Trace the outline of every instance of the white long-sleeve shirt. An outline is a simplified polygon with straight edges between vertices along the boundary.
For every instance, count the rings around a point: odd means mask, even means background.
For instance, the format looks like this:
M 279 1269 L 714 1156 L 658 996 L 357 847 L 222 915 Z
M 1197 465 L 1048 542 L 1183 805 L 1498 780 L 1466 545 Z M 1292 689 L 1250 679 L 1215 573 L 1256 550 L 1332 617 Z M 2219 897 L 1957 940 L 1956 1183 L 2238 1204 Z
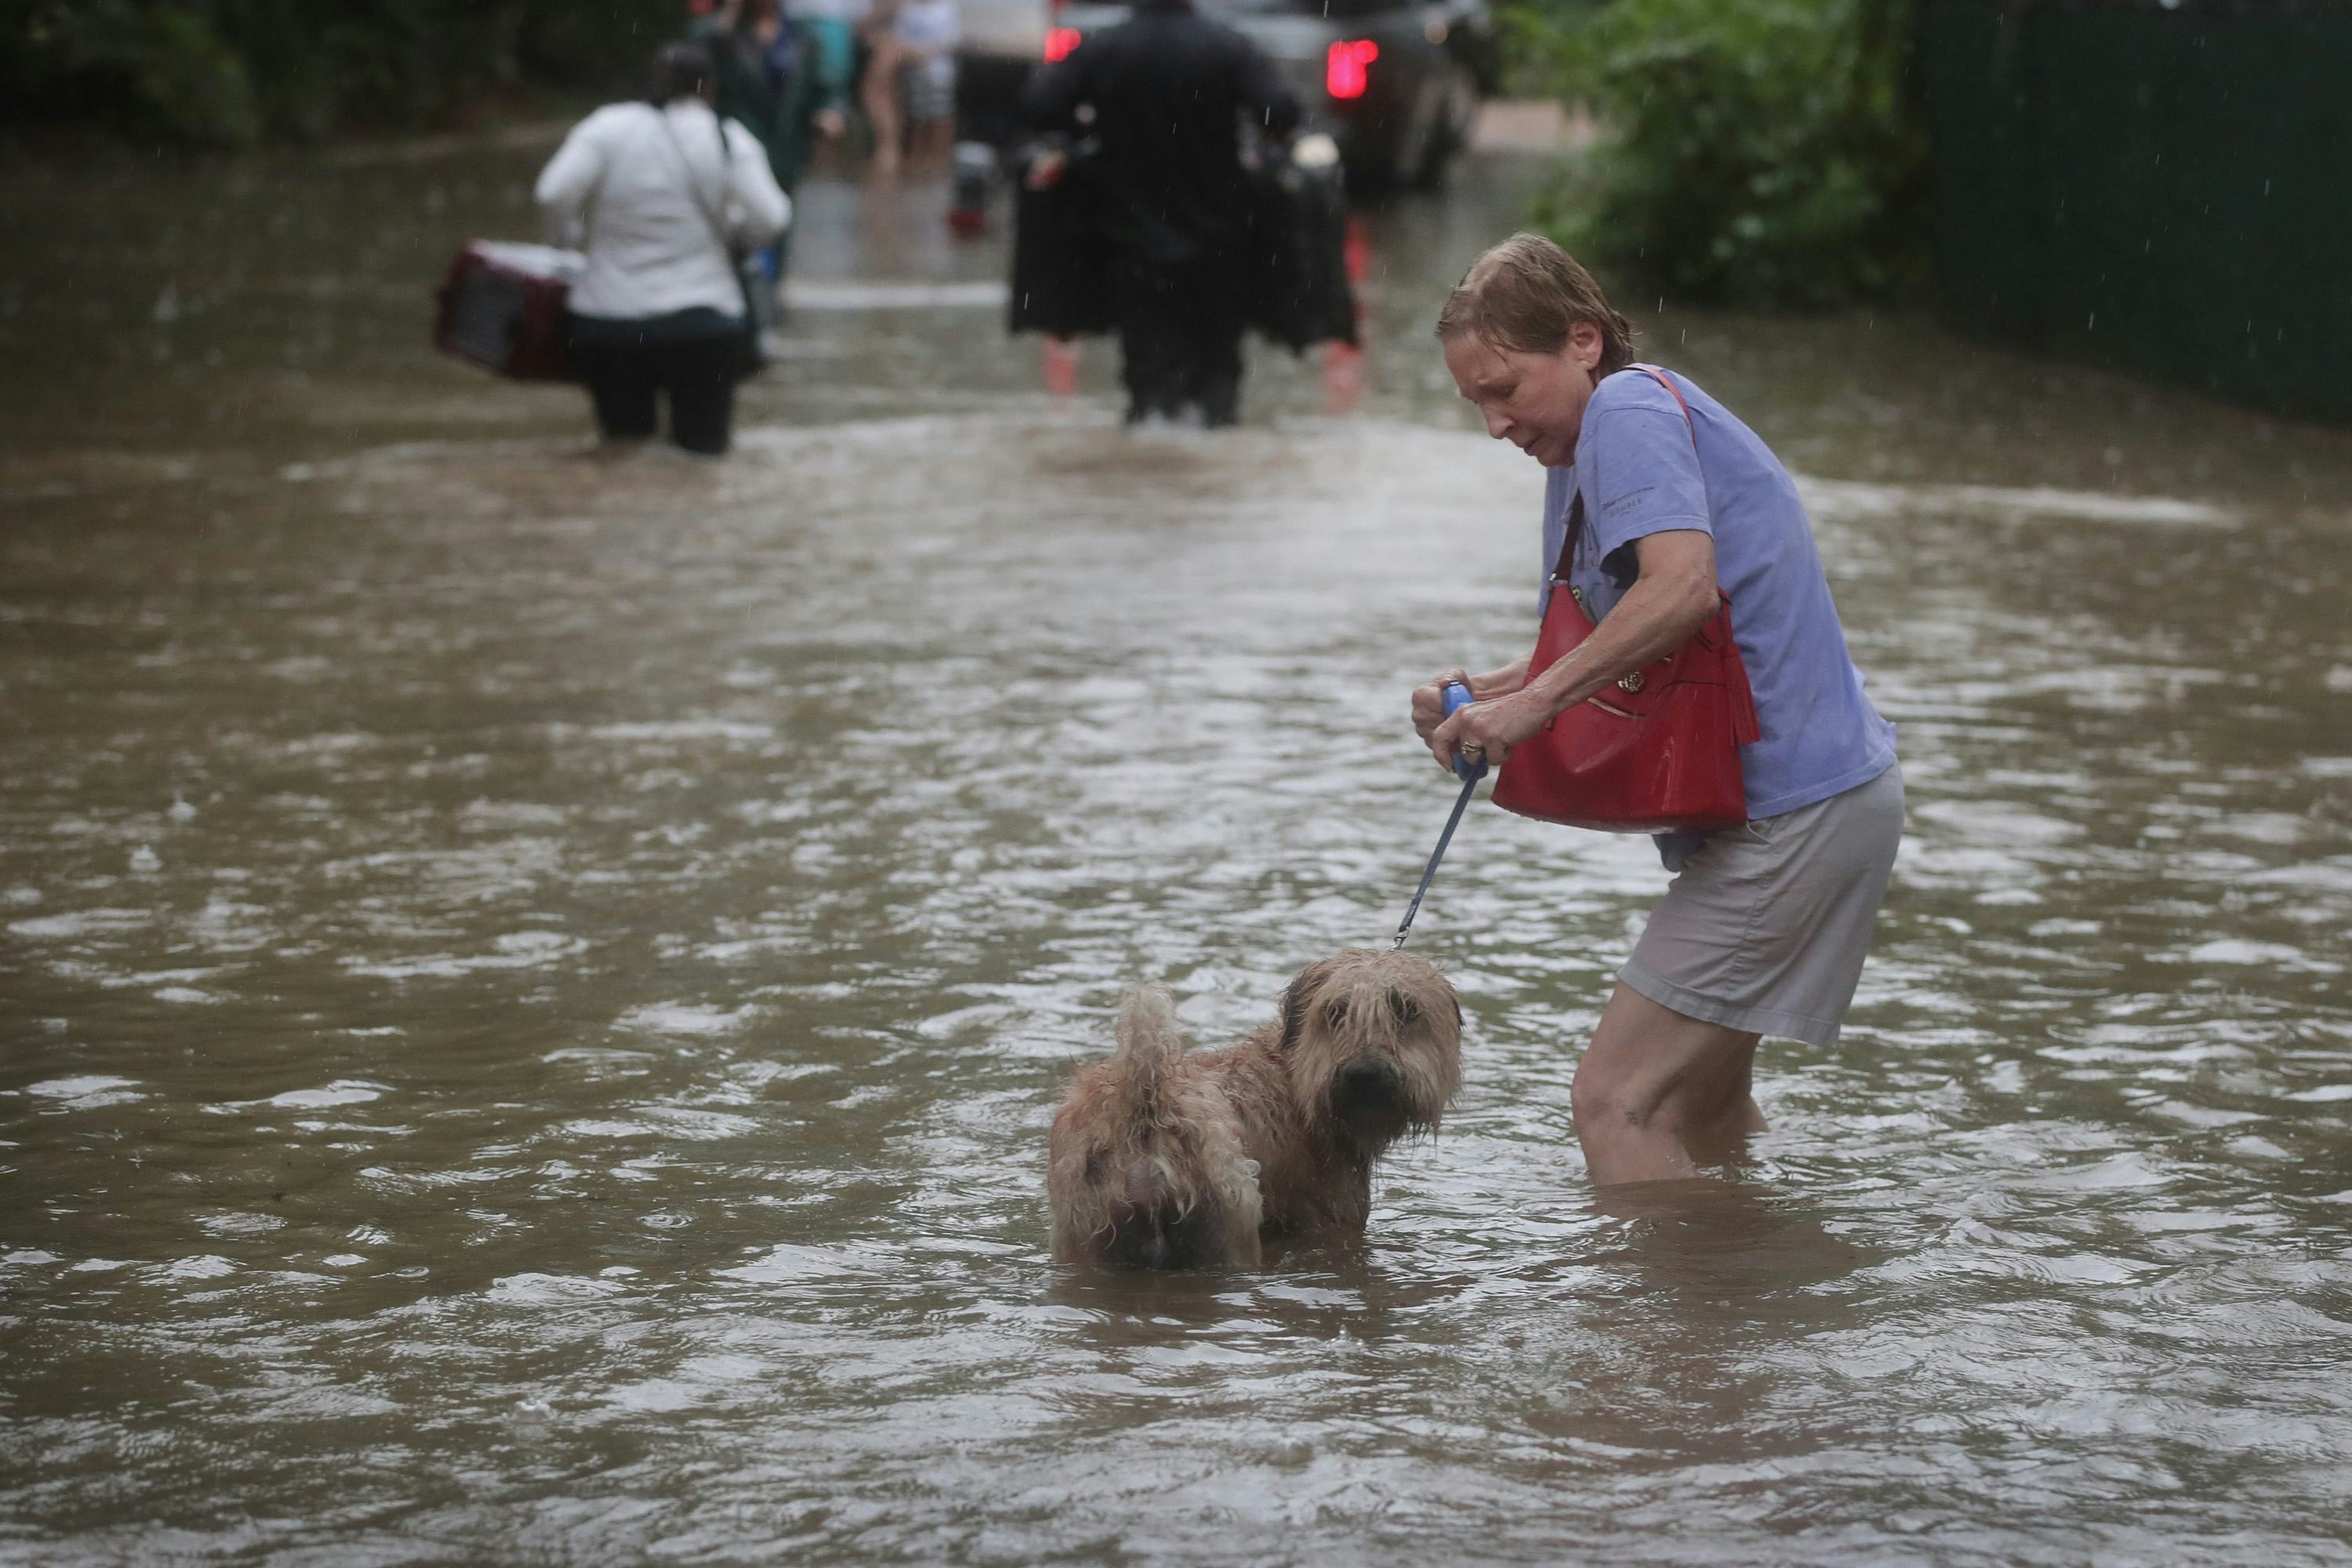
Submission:
M 580 315 L 624 321 L 652 317 L 698 307 L 740 316 L 744 301 L 731 262 L 703 211 L 717 215 L 734 244 L 762 245 L 781 234 L 790 220 L 790 200 L 776 184 L 759 142 L 740 123 L 721 123 L 707 105 L 688 97 L 659 110 L 645 102 L 619 102 L 597 110 L 574 128 L 539 176 L 534 195 L 543 210 L 566 224 L 585 216 L 587 268 L 570 293 L 570 308 Z

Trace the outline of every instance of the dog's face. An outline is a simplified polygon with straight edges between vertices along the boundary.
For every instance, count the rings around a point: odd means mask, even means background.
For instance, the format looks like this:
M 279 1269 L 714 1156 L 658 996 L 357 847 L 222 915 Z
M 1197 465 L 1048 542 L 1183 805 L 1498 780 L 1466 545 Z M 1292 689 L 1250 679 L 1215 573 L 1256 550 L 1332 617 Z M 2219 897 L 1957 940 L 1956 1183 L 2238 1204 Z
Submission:
M 1433 964 L 1412 954 L 1350 949 L 1309 966 L 1294 980 L 1284 999 L 1279 1046 L 1297 1102 L 1311 1117 L 1323 1116 L 1358 1154 L 1369 1160 L 1409 1130 L 1434 1128 L 1460 1084 L 1461 1009 L 1452 986 Z

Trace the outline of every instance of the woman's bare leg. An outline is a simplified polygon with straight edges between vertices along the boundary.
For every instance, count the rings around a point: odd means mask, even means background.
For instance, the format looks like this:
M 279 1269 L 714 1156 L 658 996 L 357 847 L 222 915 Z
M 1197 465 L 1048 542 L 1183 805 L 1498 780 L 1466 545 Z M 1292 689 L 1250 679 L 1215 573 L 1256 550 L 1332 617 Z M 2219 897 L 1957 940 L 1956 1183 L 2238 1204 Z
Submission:
M 1605 1010 L 1573 1080 L 1571 1094 L 1576 1131 L 1595 1185 L 1693 1176 L 1702 1157 L 1711 1162 L 1733 1152 L 1747 1135 L 1767 1128 L 1751 1094 L 1753 1058 L 1759 1036 L 1687 1017 L 1620 983 Z
M 899 54 L 895 43 L 886 37 L 875 41 L 862 95 L 863 105 L 874 134 L 873 169 L 878 175 L 895 174 L 900 163 L 904 130 L 899 106 Z
M 921 168 L 943 170 L 950 166 L 953 141 L 954 122 L 950 116 L 926 120 L 919 123 L 912 138 L 917 147 L 914 161 Z

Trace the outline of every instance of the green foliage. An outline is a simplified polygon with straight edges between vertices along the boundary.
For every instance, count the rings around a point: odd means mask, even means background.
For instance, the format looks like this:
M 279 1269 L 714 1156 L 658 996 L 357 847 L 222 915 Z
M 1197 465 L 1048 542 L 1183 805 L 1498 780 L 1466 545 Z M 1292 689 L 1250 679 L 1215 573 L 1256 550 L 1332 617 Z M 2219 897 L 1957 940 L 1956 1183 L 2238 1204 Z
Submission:
M 199 9 L 184 4 L 138 4 L 133 0 L 86 0 L 83 4 L 40 3 L 0 35 L 0 83 L 16 118 L 79 118 L 99 104 L 110 107 L 124 132 L 142 137 L 197 145 L 239 146 L 259 134 L 259 114 L 246 68 Z
M 1514 20 L 1530 73 L 1564 97 L 1584 99 L 1604 129 L 1588 166 L 1544 201 L 1540 219 L 1572 252 L 1633 265 L 1645 276 L 1689 296 L 1758 304 L 1825 305 L 1911 284 L 1923 269 L 1925 138 L 1907 91 L 1908 38 L 1906 0 L 1618 0 L 1601 8 L 1524 4 Z
M 244 146 L 264 138 L 310 139 L 347 129 L 399 130 L 450 121 L 484 97 L 529 87 L 624 92 L 635 89 L 655 48 L 686 26 L 686 0 L 0 0 L 0 117 L 14 121 L 96 124 L 137 139 L 201 146 Z

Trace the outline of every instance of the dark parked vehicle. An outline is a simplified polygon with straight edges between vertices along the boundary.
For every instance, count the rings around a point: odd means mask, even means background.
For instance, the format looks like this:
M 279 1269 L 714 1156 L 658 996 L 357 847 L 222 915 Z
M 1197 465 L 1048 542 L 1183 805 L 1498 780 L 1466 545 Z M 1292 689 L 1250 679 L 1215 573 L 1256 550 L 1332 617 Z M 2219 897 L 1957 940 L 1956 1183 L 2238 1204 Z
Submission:
M 1454 156 L 1465 146 L 1479 99 L 1496 89 L 1500 65 L 1496 30 L 1486 0 L 1195 0 L 1200 11 L 1240 30 L 1276 62 L 1300 98 L 1309 125 L 1328 131 L 1338 141 L 1350 186 L 1360 192 L 1441 183 Z M 1017 121 L 1011 105 L 1029 70 L 1003 56 L 1003 45 L 967 46 L 959 109 L 966 134 L 1001 142 Z M 1127 5 L 1079 2 L 1042 8 L 1039 58 L 1050 61 L 1066 55 L 1084 37 L 1127 19 Z M 968 0 L 968 9 L 1010 12 L 1022 0 Z M 1025 30 L 1008 26 L 994 30 L 1008 37 L 1024 37 Z

